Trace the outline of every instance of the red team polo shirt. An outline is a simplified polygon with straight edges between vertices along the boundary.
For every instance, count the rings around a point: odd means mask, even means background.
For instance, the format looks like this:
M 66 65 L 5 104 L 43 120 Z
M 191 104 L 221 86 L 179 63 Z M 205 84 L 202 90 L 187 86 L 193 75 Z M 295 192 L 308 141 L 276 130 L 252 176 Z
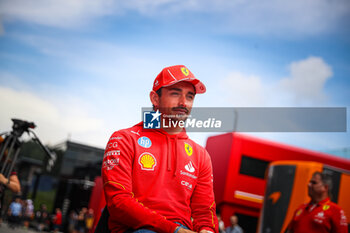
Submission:
M 347 221 L 343 210 L 335 203 L 331 202 L 329 198 L 328 198 L 316 204 L 310 202 L 302 205 L 295 211 L 293 218 L 288 228 L 294 233 L 348 233 Z

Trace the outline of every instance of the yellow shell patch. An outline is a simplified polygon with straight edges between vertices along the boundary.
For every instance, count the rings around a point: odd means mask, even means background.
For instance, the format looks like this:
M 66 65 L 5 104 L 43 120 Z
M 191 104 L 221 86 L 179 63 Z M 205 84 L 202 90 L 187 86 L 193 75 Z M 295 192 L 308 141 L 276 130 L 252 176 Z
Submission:
M 142 170 L 152 170 L 152 172 L 157 164 L 156 158 L 150 153 L 148 152 L 146 152 L 141 154 L 138 161 L 140 165 Z
M 189 75 L 189 71 L 186 67 L 182 67 L 181 70 L 184 75 L 187 76 Z
M 324 205 L 323 208 L 324 211 L 329 209 L 331 207 L 328 205 Z
M 184 147 L 187 155 L 190 156 L 191 156 L 193 152 L 193 148 L 191 147 L 192 146 L 187 143 L 184 143 Z

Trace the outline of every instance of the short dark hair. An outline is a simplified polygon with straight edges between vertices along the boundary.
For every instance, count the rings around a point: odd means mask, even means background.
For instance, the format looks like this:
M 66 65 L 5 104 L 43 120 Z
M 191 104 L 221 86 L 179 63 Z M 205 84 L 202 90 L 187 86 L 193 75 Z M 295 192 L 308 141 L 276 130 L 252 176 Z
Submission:
M 162 94 L 162 91 L 163 87 L 159 88 L 156 92 L 157 93 L 160 98 Z
M 317 171 L 313 173 L 313 176 L 318 175 L 321 177 L 321 180 L 324 185 L 328 186 L 328 194 L 330 197 L 333 184 L 332 181 L 330 174 L 323 172 L 319 172 Z
M 162 93 L 162 89 L 164 87 L 159 88 L 156 92 L 159 97 L 161 97 Z M 153 109 L 154 111 L 155 109 L 155 107 L 152 103 Z

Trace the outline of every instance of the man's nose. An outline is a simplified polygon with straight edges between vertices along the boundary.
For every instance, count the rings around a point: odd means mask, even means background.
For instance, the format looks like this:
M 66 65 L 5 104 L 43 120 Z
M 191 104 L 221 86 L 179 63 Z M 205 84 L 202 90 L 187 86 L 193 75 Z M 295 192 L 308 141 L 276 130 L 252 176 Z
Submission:
M 186 96 L 185 95 L 181 95 L 180 97 L 179 104 L 180 106 L 185 107 L 186 107 L 187 103 L 186 102 Z

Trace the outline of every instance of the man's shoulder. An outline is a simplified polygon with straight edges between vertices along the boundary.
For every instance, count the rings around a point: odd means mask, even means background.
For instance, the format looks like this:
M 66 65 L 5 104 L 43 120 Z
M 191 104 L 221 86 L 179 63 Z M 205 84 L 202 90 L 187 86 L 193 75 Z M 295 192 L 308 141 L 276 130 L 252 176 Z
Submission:
M 309 204 L 310 206 L 310 202 L 305 202 L 307 203 L 300 204 L 296 210 L 299 211 L 297 210 L 302 210 L 306 209 Z
M 191 139 L 189 138 L 186 139 L 187 142 L 198 150 L 206 151 L 206 149 L 202 146 Z
M 142 127 L 142 123 L 139 123 L 131 127 L 118 130 L 113 133 L 111 137 L 121 135 L 132 135 L 141 136 Z
M 311 203 L 309 202 L 305 203 L 300 204 L 296 209 L 295 208 L 294 215 L 298 216 L 303 212 L 301 211 L 305 210 L 305 208 Z
M 323 209 L 331 208 L 331 209 L 335 210 L 342 211 L 342 210 L 341 206 L 340 206 L 334 202 L 330 202 L 326 203 L 323 207 Z

